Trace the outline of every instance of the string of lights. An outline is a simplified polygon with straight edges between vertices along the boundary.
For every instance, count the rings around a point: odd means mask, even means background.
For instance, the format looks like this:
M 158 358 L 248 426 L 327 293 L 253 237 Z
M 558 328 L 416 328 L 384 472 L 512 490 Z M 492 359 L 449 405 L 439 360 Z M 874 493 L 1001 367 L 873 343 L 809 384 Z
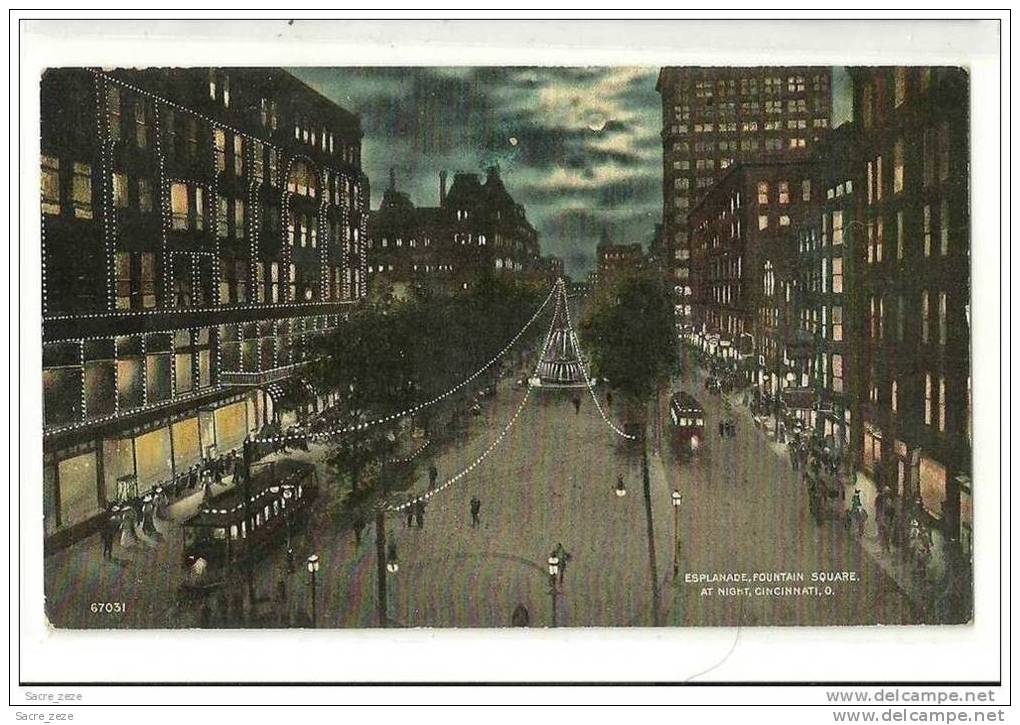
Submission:
M 585 379 L 587 389 L 588 389 L 597 410 L 607 425 L 618 435 L 628 440 L 636 440 L 637 436 L 626 433 L 613 422 L 604 410 L 601 405 L 588 374 L 586 367 L 583 362 L 583 358 L 580 345 L 573 326 L 566 295 L 564 292 L 563 301 L 570 338 L 578 358 L 582 359 L 581 369 Z
M 407 408 L 402 411 L 357 424 L 339 427 L 307 434 L 290 434 L 263 437 L 252 439 L 257 443 L 277 443 L 300 439 L 312 441 L 317 441 L 336 435 L 350 433 L 384 423 L 391 422 L 416 413 L 447 398 L 457 392 L 476 379 L 513 347 L 541 314 L 559 288 L 555 285 L 549 294 L 533 315 L 505 346 L 484 365 L 469 376 L 448 390 L 431 399 Z
M 387 462 L 391 464 L 402 464 L 407 463 L 415 459 L 431 445 L 431 439 L 427 439 L 420 447 L 410 454 L 402 458 L 390 458 Z
M 497 436 L 481 454 L 467 466 L 435 488 L 400 504 L 391 505 L 386 508 L 391 511 L 402 511 L 420 500 L 428 500 L 466 476 L 484 461 L 505 437 L 516 422 L 530 397 L 531 386 L 526 386 L 525 393 L 512 416 Z M 549 329 L 546 336 L 546 341 L 550 338 L 556 318 L 555 313 L 551 317 Z M 546 302 L 560 289 L 561 280 L 558 280 Z M 538 366 L 542 360 L 540 355 L 532 375 L 537 374 Z

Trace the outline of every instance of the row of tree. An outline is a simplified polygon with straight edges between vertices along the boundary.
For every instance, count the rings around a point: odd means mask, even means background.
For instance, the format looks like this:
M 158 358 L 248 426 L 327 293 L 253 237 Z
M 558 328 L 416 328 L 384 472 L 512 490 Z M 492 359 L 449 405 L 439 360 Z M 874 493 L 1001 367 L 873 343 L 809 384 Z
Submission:
M 339 391 L 342 400 L 330 413 L 330 424 L 349 428 L 383 416 L 400 412 L 441 395 L 493 359 L 531 317 L 549 290 L 492 276 L 456 293 L 428 293 L 398 302 L 369 302 L 352 311 L 348 319 L 333 333 L 320 339 L 313 375 L 321 389 Z M 362 480 L 369 479 L 395 444 L 399 420 L 386 425 L 373 426 L 336 437 L 331 461 L 350 478 L 352 490 L 357 491 Z M 503 361 L 498 361 L 478 381 L 463 392 L 470 394 L 494 380 Z M 434 407 L 423 410 L 413 424 L 427 429 L 433 424 Z M 526 339 L 519 340 L 516 351 L 526 349 L 541 334 L 540 325 L 533 325 Z

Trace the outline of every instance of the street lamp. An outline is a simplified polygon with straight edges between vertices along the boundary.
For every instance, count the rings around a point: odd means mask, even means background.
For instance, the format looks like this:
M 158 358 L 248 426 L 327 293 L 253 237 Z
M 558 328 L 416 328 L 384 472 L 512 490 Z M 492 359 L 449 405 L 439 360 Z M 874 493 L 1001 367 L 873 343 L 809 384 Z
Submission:
M 293 490 L 291 486 L 285 486 L 283 489 L 283 503 L 287 534 L 287 549 L 288 571 L 293 573 L 294 563 L 294 559 L 292 545 L 292 512 L 290 503 L 293 498 L 294 494 Z
M 317 626 L 317 613 L 316 609 L 317 605 L 316 596 L 316 575 L 319 569 L 319 557 L 315 554 L 311 554 L 307 559 L 307 569 L 310 575 L 311 595 L 311 611 L 312 627 Z
M 399 571 L 399 564 L 397 554 L 396 542 L 390 542 L 388 546 L 388 550 L 386 564 L 387 571 L 394 574 Z
M 553 628 L 557 626 L 557 590 L 556 581 L 559 570 L 559 559 L 554 552 L 548 559 L 548 567 L 550 588 L 549 592 L 551 599 L 551 620 Z
M 675 542 L 674 551 L 674 560 L 673 569 L 674 579 L 676 579 L 679 569 L 679 548 L 680 544 L 679 535 L 679 511 L 682 500 L 682 496 L 679 490 L 674 490 L 671 495 L 671 501 L 673 509 L 674 519 L 674 538 Z

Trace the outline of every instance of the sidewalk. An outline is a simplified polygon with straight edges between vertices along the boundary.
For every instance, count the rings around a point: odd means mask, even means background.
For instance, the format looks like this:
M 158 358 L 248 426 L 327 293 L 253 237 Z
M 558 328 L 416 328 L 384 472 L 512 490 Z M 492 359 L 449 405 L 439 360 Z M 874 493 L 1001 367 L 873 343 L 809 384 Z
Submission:
M 925 597 L 925 584 L 918 581 L 911 561 L 901 554 L 901 550 L 895 547 L 890 551 L 883 551 L 878 535 L 877 522 L 874 504 L 876 492 L 875 484 L 861 472 L 856 472 L 853 480 L 846 480 L 842 475 L 845 501 L 850 502 L 855 488 L 860 489 L 862 502 L 867 513 L 864 535 L 858 538 L 861 547 L 872 561 L 884 571 L 911 600 L 923 616 L 930 604 Z M 770 448 L 784 460 L 789 460 L 788 446 L 775 440 L 773 429 L 774 422 L 771 416 L 766 416 L 760 433 L 765 435 Z M 743 405 L 741 392 L 722 395 L 732 409 L 750 422 L 751 415 L 749 407 Z

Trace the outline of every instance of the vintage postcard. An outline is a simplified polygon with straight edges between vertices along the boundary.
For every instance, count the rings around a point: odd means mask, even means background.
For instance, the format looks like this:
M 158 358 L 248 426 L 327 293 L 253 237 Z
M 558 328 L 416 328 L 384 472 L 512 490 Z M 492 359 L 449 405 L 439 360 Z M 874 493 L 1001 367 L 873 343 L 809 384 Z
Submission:
M 972 620 L 970 74 L 964 66 L 784 65 L 296 67 L 190 67 L 49 67 L 38 78 L 42 305 L 42 481 L 34 491 L 43 501 L 45 614 L 56 628 L 648 627 L 962 624 Z

